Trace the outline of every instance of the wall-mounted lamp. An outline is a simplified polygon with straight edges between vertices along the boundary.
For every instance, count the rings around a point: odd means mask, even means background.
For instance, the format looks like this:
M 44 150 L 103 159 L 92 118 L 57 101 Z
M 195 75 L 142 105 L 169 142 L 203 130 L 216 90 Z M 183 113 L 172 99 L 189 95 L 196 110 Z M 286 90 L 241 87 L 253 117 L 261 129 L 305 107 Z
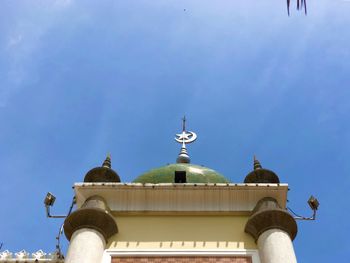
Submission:
M 56 199 L 56 198 L 52 193 L 48 192 L 44 200 L 45 207 L 46 209 L 46 213 L 47 217 L 52 218 L 64 218 L 67 216 L 65 215 L 51 215 L 50 212 L 50 207 L 53 206 Z
M 56 199 L 56 198 L 52 193 L 48 192 L 44 200 L 44 204 L 46 209 L 46 216 L 50 218 L 66 218 L 72 211 L 73 207 L 76 202 L 76 200 L 74 196 L 70 207 L 67 215 L 51 215 L 50 212 L 50 207 L 53 206 Z M 63 232 L 63 228 L 64 224 L 62 223 L 59 230 L 58 234 L 56 237 L 57 242 L 56 245 L 56 252 L 59 258 L 64 258 L 61 251 L 60 242 L 60 236 L 61 236 Z
M 319 202 L 315 197 L 311 195 L 308 201 L 308 203 L 310 207 L 313 211 L 317 210 L 319 206 Z
M 44 200 L 44 204 L 47 206 L 53 206 L 54 202 L 55 202 L 56 198 L 52 193 L 48 192 Z
M 295 213 L 291 208 L 287 207 L 288 210 L 294 215 L 294 219 L 299 220 L 315 220 L 316 218 L 316 213 L 318 209 L 319 205 L 319 201 L 315 197 L 311 195 L 307 202 L 312 210 L 313 210 L 313 215 L 311 217 L 307 217 L 301 216 Z

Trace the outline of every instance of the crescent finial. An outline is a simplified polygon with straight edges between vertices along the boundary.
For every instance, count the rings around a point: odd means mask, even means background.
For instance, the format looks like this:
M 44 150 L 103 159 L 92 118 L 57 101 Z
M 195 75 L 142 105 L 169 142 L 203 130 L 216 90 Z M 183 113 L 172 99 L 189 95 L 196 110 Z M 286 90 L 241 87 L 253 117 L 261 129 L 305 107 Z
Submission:
M 177 163 L 189 163 L 190 161 L 190 159 L 185 145 L 194 142 L 197 138 L 197 134 L 191 131 L 186 131 L 186 117 L 184 116 L 182 120 L 182 133 L 176 135 L 175 139 L 177 142 L 182 144 L 181 150 L 177 159 Z

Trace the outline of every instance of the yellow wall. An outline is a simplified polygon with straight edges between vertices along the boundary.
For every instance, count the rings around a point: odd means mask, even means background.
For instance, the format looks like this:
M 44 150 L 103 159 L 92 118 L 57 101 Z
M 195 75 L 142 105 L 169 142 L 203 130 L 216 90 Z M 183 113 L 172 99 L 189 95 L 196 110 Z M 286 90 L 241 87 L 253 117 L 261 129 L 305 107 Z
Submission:
M 136 215 L 130 216 L 120 215 L 115 218 L 120 232 L 111 238 L 107 247 L 110 249 L 160 249 L 224 249 L 232 250 L 239 249 L 256 249 L 256 245 L 252 237 L 244 232 L 244 227 L 249 217 L 243 216 L 171 216 L 152 215 L 144 216 Z

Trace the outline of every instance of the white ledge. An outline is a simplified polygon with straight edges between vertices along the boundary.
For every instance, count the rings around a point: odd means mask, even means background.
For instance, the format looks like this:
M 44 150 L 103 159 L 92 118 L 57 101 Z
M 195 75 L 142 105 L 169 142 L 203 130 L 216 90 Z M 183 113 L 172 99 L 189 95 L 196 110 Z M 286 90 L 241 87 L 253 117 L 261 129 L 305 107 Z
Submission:
M 99 182 L 92 183 L 90 182 L 82 182 L 80 183 L 75 183 L 73 187 L 73 188 L 78 187 L 87 187 L 92 186 L 99 187 L 97 186 L 114 187 L 123 187 L 121 186 L 130 187 L 180 187 L 193 186 L 212 187 L 214 186 L 219 187 L 269 187 L 267 186 L 276 187 L 284 187 L 289 185 L 285 183 L 281 183 L 275 184 L 277 183 L 160 183 L 156 184 L 150 183 L 115 183 L 105 182 L 107 183 Z
M 221 183 L 215 184 L 191 183 L 182 184 L 168 183 L 157 184 L 127 183 L 76 183 L 74 187 L 76 194 L 78 208 L 82 206 L 86 199 L 94 195 L 98 195 L 104 198 L 107 202 L 112 212 L 119 213 L 163 213 L 176 213 L 180 212 L 191 213 L 225 213 L 248 214 L 252 211 L 259 200 L 265 197 L 272 197 L 276 199 L 282 208 L 285 208 L 287 198 L 288 184 L 225 184 Z

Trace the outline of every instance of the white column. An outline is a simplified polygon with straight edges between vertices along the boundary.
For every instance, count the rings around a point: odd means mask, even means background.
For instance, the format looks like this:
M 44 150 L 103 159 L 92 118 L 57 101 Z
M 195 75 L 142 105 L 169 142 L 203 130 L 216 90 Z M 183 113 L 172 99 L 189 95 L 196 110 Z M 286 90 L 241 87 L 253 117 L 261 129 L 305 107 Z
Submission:
M 103 254 L 106 244 L 105 240 L 102 234 L 95 230 L 88 228 L 83 228 L 74 232 L 71 238 L 66 258 L 64 263 L 101 263 Z
M 271 229 L 262 233 L 259 237 L 257 242 L 258 246 L 261 263 L 297 263 L 296 257 L 295 255 L 292 241 L 290 237 L 285 231 L 278 229 Z

